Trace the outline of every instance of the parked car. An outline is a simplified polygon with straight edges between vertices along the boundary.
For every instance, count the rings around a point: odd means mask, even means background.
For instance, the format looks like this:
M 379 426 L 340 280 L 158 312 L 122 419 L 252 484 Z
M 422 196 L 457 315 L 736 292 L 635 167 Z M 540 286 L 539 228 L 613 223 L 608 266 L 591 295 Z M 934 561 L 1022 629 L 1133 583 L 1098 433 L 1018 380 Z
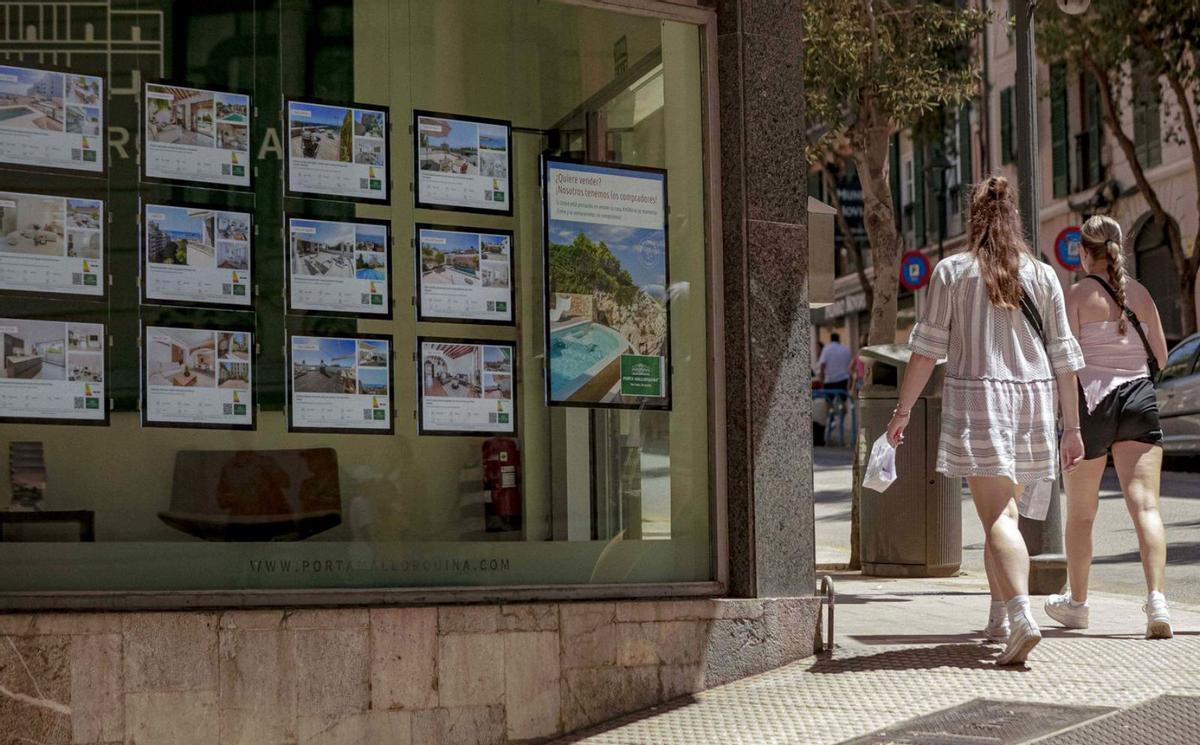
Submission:
M 1185 456 L 1200 456 L 1200 333 L 1188 337 L 1170 351 L 1167 361 L 1160 374 L 1156 388 L 1161 425 L 1164 435 L 1163 446 L 1167 454 Z

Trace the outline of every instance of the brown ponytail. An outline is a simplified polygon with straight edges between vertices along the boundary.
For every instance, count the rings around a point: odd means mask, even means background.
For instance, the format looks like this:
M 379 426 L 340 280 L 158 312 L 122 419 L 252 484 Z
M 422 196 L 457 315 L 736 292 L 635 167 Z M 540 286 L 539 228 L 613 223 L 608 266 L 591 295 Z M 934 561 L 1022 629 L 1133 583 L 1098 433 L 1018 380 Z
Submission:
M 978 184 L 973 193 L 971 203 L 969 244 L 977 259 L 992 305 L 1001 308 L 1014 309 L 1019 306 L 1021 294 L 1019 274 L 1022 257 L 1030 252 L 1024 240 L 1014 189 L 1005 177 L 993 176 Z
M 1107 272 L 1109 283 L 1115 290 L 1118 304 L 1124 309 L 1126 302 L 1126 288 L 1127 282 L 1126 259 L 1122 246 L 1123 238 L 1120 224 L 1108 216 L 1096 215 L 1085 222 L 1081 229 L 1082 246 L 1093 261 L 1105 259 L 1107 263 Z M 1127 329 L 1126 317 L 1123 311 L 1119 314 L 1118 329 L 1119 334 L 1125 334 Z

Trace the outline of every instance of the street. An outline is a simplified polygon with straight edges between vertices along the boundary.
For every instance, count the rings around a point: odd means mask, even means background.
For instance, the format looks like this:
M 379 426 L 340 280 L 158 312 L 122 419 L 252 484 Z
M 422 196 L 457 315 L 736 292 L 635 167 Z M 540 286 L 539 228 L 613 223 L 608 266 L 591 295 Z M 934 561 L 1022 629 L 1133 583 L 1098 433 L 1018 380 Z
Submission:
M 1161 509 L 1168 539 L 1166 595 L 1170 601 L 1200 606 L 1200 471 L 1164 470 L 1161 487 Z M 1136 535 L 1118 486 L 1115 474 L 1110 467 L 1104 478 L 1093 540 L 1094 558 L 1090 581 L 1092 590 L 1142 597 L 1145 591 Z M 850 449 L 814 447 L 814 489 L 817 563 L 826 566 L 845 564 L 849 559 L 851 463 Z M 963 550 L 962 571 L 983 578 L 983 533 L 968 494 L 962 504 Z M 1168 462 L 1167 469 L 1180 469 L 1180 462 Z

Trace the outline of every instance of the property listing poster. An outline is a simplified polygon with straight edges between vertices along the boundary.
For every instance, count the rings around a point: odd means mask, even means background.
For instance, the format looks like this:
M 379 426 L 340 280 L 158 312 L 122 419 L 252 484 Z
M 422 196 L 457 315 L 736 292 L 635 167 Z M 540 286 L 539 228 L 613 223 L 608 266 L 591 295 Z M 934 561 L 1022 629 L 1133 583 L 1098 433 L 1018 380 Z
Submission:
M 102 200 L 0 191 L 0 289 L 31 292 L 68 294 L 101 297 L 105 295 L 104 266 L 104 204 Z
M 417 224 L 416 229 L 419 267 L 418 319 L 506 323 L 513 323 L 513 309 L 512 234 L 506 231 L 488 231 Z
M 250 142 L 250 97 L 244 94 L 216 91 L 149 82 L 145 87 L 144 112 L 145 137 L 144 169 L 147 178 L 200 182 L 225 186 L 249 187 L 251 183 Z
M 319 195 L 358 200 L 385 202 L 389 200 L 388 185 L 387 110 L 382 108 L 364 108 L 360 105 L 339 106 L 289 100 L 287 104 L 288 150 L 288 192 L 300 195 Z
M 511 122 L 451 116 L 415 111 L 414 116 L 416 178 L 416 206 L 434 209 L 455 209 L 488 213 L 512 214 L 511 185 Z
M 420 434 L 512 434 L 516 432 L 515 395 L 515 346 L 510 342 L 421 338 L 417 339 L 420 388 Z
M 252 224 L 250 214 L 202 207 L 173 206 L 148 203 L 144 205 L 144 291 L 146 300 L 186 303 L 228 305 L 238 307 L 250 307 L 252 302 L 251 246 Z
M 105 94 L 103 77 L 66 73 L 0 64 L 0 163 L 68 170 L 101 175 L 105 168 Z
M 228 428 L 254 428 L 254 416 L 252 367 L 253 345 L 252 333 L 244 331 L 147 326 L 143 330 L 145 367 L 144 374 L 143 419 L 146 424 Z
M 290 339 L 290 359 L 291 363 L 289 424 L 291 430 L 360 433 L 392 433 L 393 427 L 391 385 L 391 337 L 330 337 L 293 335 Z
M 289 310 L 389 318 L 391 315 L 390 288 L 390 240 L 388 223 L 381 221 L 362 221 L 344 222 L 288 217 L 289 246 Z
M 8 318 L 0 318 L 0 342 L 3 346 L 3 366 L 0 370 L 0 420 L 60 420 L 78 422 L 103 422 L 107 420 L 105 392 L 105 332 L 102 324 Z
M 545 241 L 547 276 L 547 380 L 548 402 L 573 405 L 654 408 L 669 408 L 669 346 L 666 172 L 654 169 L 612 167 L 548 158 L 544 159 Z

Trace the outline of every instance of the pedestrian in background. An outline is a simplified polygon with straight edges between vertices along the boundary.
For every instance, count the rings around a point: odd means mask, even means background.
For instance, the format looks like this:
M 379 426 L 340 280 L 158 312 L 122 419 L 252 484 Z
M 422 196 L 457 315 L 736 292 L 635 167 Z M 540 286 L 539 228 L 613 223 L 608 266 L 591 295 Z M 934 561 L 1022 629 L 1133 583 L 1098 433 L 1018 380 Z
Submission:
M 1146 638 L 1169 638 L 1173 635 L 1166 598 L 1163 593 L 1166 552 L 1164 529 L 1159 509 L 1159 491 L 1163 451 L 1156 396 L 1150 368 L 1165 365 L 1168 348 L 1156 305 L 1145 287 L 1126 275 L 1121 226 L 1108 216 L 1093 216 L 1083 226 L 1081 259 L 1088 276 L 1073 286 L 1068 294 L 1068 320 L 1079 341 L 1086 364 L 1078 373 L 1082 398 L 1078 405 L 1085 460 L 1066 477 L 1067 517 L 1065 536 L 1070 593 L 1050 595 L 1044 605 L 1047 614 L 1066 627 L 1083 629 L 1089 626 L 1088 583 L 1092 552 L 1092 529 L 1098 506 L 1100 484 L 1110 452 L 1137 535 L 1148 593 L 1146 605 Z
M 1084 366 L 1083 356 L 1069 326 L 1061 287 L 1051 267 L 1035 259 L 1024 241 L 1015 192 L 1004 177 L 993 176 L 976 187 L 971 200 L 968 250 L 940 261 L 932 273 L 925 313 L 909 340 L 913 352 L 887 432 L 892 445 L 900 444 L 913 407 L 940 357 L 947 359 L 937 471 L 951 478 L 966 477 L 985 535 L 985 564 L 993 601 L 986 632 L 990 638 L 1008 640 L 996 664 L 1021 664 L 1042 637 L 1028 598 L 1029 555 L 1018 527 L 1018 514 L 1044 520 L 1056 471 L 1056 451 L 1065 471 L 1073 470 L 1084 454 L 1078 423 L 1076 370 Z M 1065 425 L 1058 449 L 1055 414 L 1056 387 Z
M 840 334 L 835 332 L 831 334 L 830 341 L 822 350 L 818 360 L 819 370 L 819 375 L 825 389 L 842 390 L 849 390 L 851 353 L 849 349 L 840 343 Z

